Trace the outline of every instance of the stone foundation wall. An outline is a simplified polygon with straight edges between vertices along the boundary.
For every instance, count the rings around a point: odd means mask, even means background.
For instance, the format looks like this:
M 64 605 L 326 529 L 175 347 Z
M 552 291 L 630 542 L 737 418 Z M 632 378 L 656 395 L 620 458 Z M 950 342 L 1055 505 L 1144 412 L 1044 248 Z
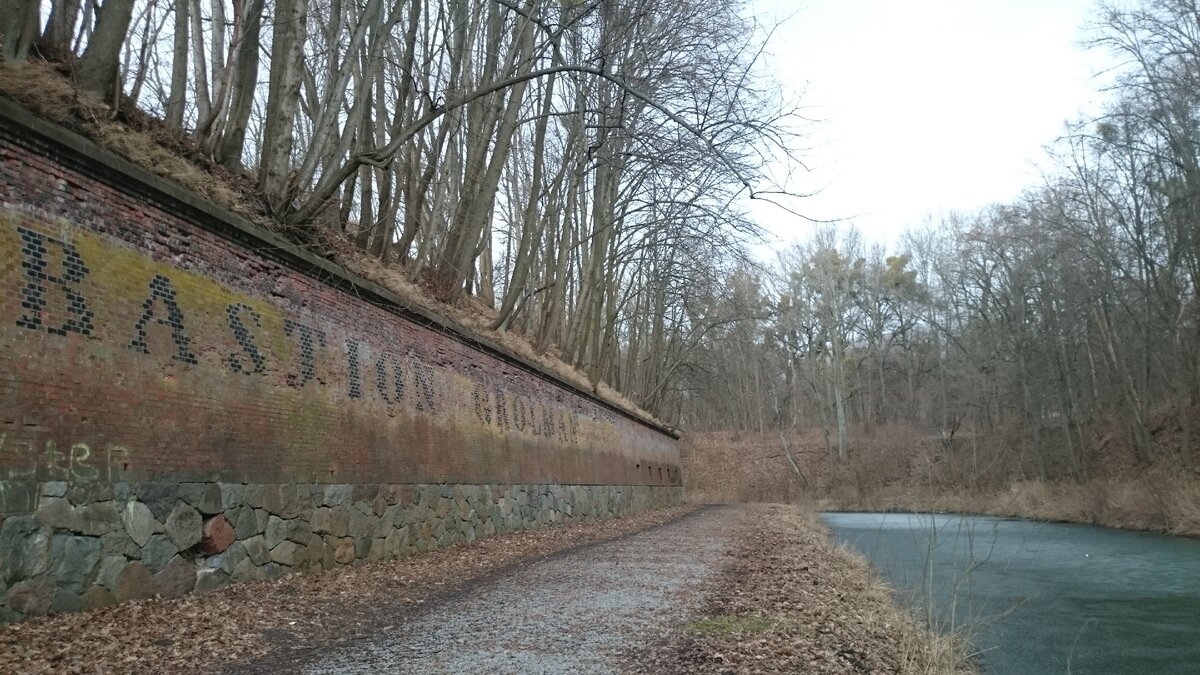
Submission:
M 5 563 L 0 585 L 6 600 L 0 611 L 0 620 L 14 620 L 28 615 L 84 609 L 155 595 L 171 597 L 214 589 L 231 582 L 276 578 L 291 571 L 321 569 L 424 552 L 492 535 L 556 523 L 593 521 L 675 504 L 682 500 L 682 488 L 669 486 L 329 484 L 325 485 L 197 483 L 119 483 L 107 486 L 45 482 L 36 514 L 7 517 L 0 527 L 0 557 Z
M 683 495 L 675 433 L 642 416 L 623 410 L 383 289 L 0 99 L 0 526 L 0 614 L 9 619 L 159 593 L 167 596 L 302 569 L 398 555 L 498 532 L 570 519 L 604 517 L 675 502 Z

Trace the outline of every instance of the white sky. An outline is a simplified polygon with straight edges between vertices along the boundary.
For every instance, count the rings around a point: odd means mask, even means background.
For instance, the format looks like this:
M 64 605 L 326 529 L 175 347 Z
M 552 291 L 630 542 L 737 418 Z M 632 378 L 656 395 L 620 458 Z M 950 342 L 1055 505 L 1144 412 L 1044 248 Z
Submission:
M 1062 133 L 1065 121 L 1096 105 L 1102 80 L 1097 76 L 1111 63 L 1106 54 L 1080 46 L 1096 0 L 753 0 L 760 20 L 787 19 L 771 42 L 766 63 L 787 90 L 802 93 L 808 116 L 822 120 L 813 130 L 815 148 L 803 154 L 812 171 L 803 185 L 809 190 L 823 187 L 822 193 L 798 203 L 800 212 L 817 219 L 848 219 L 862 230 L 868 240 L 894 244 L 904 228 L 950 210 L 972 211 L 992 203 L 1005 201 L 1039 180 L 1034 164 L 1044 158 L 1042 149 Z M 808 237 L 814 225 L 771 206 L 754 206 L 753 216 L 784 240 Z

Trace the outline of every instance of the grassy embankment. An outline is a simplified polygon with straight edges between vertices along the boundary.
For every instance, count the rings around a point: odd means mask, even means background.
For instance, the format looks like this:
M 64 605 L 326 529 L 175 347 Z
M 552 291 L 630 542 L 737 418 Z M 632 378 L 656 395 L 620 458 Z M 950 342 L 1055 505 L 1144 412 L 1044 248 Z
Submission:
M 748 505 L 746 522 L 720 570 L 704 583 L 701 612 L 673 630 L 668 638 L 631 655 L 629 670 L 636 673 L 835 673 L 851 675 L 864 672 L 945 675 L 977 672 L 971 660 L 970 641 L 964 631 L 942 636 L 898 605 L 893 591 L 857 553 L 834 543 L 827 529 L 804 507 L 770 504 Z

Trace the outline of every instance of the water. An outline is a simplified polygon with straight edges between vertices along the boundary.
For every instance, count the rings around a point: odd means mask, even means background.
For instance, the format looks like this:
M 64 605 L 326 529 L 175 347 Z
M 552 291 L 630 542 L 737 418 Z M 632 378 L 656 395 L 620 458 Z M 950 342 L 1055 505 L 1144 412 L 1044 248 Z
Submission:
M 930 611 L 939 629 L 967 625 L 979 634 L 973 642 L 986 673 L 1009 674 L 1071 673 L 1075 675 L 1170 673 L 1200 673 L 1200 540 L 1088 526 L 957 515 L 869 514 L 823 514 L 834 535 L 861 551 L 922 617 Z

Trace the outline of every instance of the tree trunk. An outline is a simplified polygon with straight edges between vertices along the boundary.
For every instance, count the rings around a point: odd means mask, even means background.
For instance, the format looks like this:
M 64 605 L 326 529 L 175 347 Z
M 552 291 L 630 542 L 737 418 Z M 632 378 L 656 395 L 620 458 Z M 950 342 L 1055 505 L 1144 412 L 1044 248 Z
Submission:
M 259 185 L 273 213 L 282 213 L 289 207 L 294 187 L 290 178 L 294 126 L 303 74 L 303 47 L 308 0 L 277 0 L 267 101 L 264 115 L 265 120 L 259 169 Z
M 245 143 L 245 137 L 258 80 L 262 14 L 266 0 L 239 0 L 245 4 L 242 16 L 242 27 L 237 47 L 236 68 L 231 86 L 232 90 L 228 118 L 214 157 L 219 162 L 231 169 L 237 170 L 242 168 L 242 159 Z
M 71 43 L 74 36 L 80 8 L 81 0 L 54 0 L 46 27 L 41 39 L 40 50 L 50 58 L 65 59 L 72 56 Z M 0 16 L 8 16 L 9 10 L 0 3 Z M 38 3 L 25 2 L 23 4 L 34 6 Z M 19 4 L 22 0 L 16 0 Z
M 171 79 L 169 97 L 166 103 L 166 123 L 171 127 L 182 128 L 186 102 L 187 87 L 190 22 L 190 12 L 191 0 L 176 0 L 174 7 L 175 20 L 174 25 L 173 50 L 171 69 Z
M 78 87 L 83 91 L 97 96 L 116 105 L 119 84 L 118 80 L 120 55 L 132 17 L 135 0 L 104 0 L 98 11 L 96 27 L 91 35 L 86 49 L 75 72 Z

